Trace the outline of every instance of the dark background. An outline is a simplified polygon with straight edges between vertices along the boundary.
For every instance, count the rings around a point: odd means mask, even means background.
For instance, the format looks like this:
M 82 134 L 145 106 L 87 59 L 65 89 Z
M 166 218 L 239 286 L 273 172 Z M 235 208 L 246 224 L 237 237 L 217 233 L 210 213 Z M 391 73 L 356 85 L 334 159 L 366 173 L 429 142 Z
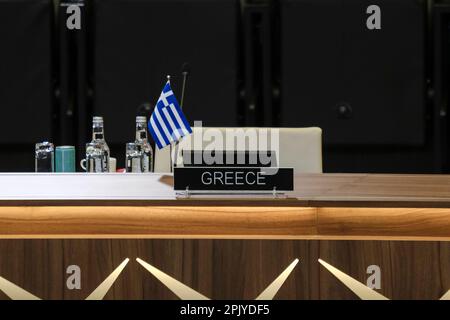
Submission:
M 34 143 L 48 139 L 58 145 L 76 145 L 79 159 L 83 155 L 85 143 L 91 139 L 91 116 L 104 116 L 106 141 L 122 167 L 126 143 L 134 139 L 135 115 L 150 115 L 168 74 L 172 76 L 172 86 L 177 96 L 181 97 L 181 68 L 187 63 L 191 71 L 188 81 L 184 109 L 189 121 L 202 120 L 204 126 L 269 126 L 292 127 L 318 126 L 323 129 L 324 172 L 445 173 L 449 171 L 447 136 L 447 105 L 449 90 L 450 2 L 425 0 L 178 0 L 89 0 L 81 1 L 21 0 L 0 0 L 0 171 L 34 171 Z M 80 3 L 82 21 L 80 31 L 66 28 L 67 4 Z M 374 3 L 381 8 L 381 30 L 368 30 L 366 8 Z

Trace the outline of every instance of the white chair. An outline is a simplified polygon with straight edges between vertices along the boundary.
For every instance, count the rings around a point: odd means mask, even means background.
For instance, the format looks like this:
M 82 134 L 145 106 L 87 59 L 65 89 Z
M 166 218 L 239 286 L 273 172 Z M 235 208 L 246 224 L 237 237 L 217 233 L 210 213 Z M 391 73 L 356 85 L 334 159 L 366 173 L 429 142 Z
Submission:
M 268 145 L 272 147 L 270 136 L 274 133 L 272 130 L 277 129 L 279 140 L 277 162 L 280 167 L 293 167 L 295 173 L 322 173 L 322 131 L 319 127 L 302 128 L 200 128 L 194 127 L 192 135 L 183 138 L 179 145 L 178 165 L 181 165 L 181 150 L 194 149 L 192 141 L 196 135 L 203 134 L 200 139 L 202 149 L 212 142 L 211 137 L 221 133 L 225 140 L 227 132 L 236 135 L 240 135 L 253 131 L 248 129 L 254 129 L 253 133 L 257 131 L 256 138 L 261 130 L 267 130 L 268 136 Z M 168 147 L 155 151 L 155 172 L 170 172 L 170 147 Z M 234 140 L 232 145 L 224 148 L 223 150 L 231 150 L 244 151 L 242 150 L 254 151 L 258 150 L 260 142 L 257 137 L 256 144 L 254 139 L 246 139 L 245 145 L 238 145 Z M 222 143 L 226 146 L 226 141 Z M 249 144 L 249 140 L 253 142 Z

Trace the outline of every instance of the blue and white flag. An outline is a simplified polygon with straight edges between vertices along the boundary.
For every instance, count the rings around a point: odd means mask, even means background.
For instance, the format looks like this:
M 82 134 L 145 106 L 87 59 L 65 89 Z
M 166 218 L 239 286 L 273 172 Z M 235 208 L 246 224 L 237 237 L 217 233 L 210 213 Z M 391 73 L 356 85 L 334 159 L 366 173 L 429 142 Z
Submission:
M 149 131 L 155 142 L 158 149 L 160 149 L 168 145 L 181 139 L 182 137 L 192 133 L 192 130 L 178 103 L 170 85 L 170 80 L 165 85 L 148 123 Z

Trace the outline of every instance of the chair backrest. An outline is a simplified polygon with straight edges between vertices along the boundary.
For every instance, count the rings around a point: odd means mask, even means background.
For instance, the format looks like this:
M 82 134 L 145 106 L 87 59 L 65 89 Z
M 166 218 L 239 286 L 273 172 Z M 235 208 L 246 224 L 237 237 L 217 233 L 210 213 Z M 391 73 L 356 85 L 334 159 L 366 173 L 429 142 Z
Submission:
M 241 151 L 245 150 L 254 151 L 258 150 L 260 146 L 259 136 L 260 130 L 266 130 L 268 138 L 267 146 L 273 146 L 270 136 L 277 137 L 272 130 L 277 129 L 279 138 L 278 147 L 277 163 L 281 167 L 293 167 L 295 173 L 322 173 L 322 130 L 317 127 L 312 127 L 308 128 L 193 128 L 193 134 L 185 138 L 180 142 L 178 151 L 189 149 L 195 149 L 196 145 L 192 141 L 197 135 L 202 134 L 201 139 L 201 148 L 204 149 L 220 131 L 224 140 L 228 136 L 225 134 L 231 132 L 235 137 L 250 132 L 256 132 L 257 139 L 255 143 L 249 143 L 250 140 L 255 142 L 255 140 L 247 139 L 245 144 L 239 144 L 234 141 L 224 148 L 224 150 L 234 150 Z M 155 151 L 155 172 L 170 172 L 170 147 Z M 179 154 L 177 158 L 179 165 L 182 157 Z M 274 150 L 270 148 L 264 148 L 264 150 Z M 227 145 L 225 140 L 222 144 Z

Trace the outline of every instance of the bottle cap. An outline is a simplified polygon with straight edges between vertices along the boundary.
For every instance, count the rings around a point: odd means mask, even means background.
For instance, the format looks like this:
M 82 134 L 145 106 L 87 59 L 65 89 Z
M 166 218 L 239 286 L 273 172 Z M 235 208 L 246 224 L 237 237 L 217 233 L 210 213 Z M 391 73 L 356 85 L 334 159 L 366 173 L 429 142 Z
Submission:
M 136 118 L 136 122 L 147 122 L 147 118 L 144 116 L 137 116 Z
M 93 118 L 93 122 L 103 122 L 103 117 L 99 116 L 94 116 Z

